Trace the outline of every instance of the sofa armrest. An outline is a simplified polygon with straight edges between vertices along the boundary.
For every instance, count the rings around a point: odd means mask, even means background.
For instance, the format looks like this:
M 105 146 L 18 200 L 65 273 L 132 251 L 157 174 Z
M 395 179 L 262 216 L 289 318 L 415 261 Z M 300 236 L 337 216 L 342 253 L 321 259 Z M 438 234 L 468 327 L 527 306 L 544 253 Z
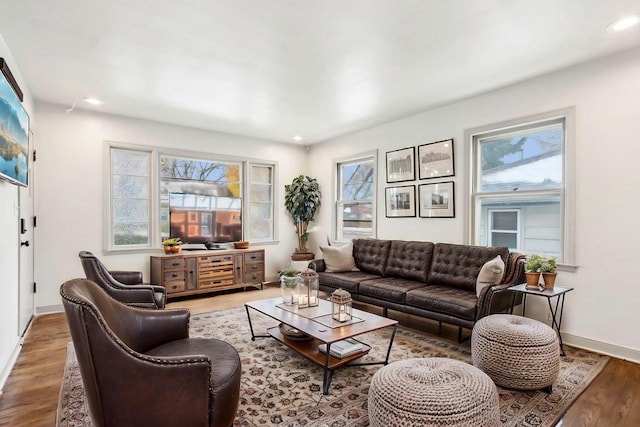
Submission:
M 309 267 L 313 269 L 317 272 L 324 272 L 326 269 L 326 265 L 324 261 L 324 259 L 315 259 L 317 260 L 313 260 L 309 263 Z
M 124 285 L 141 285 L 143 282 L 143 277 L 142 272 L 136 271 L 109 271 L 113 278 L 119 282 Z

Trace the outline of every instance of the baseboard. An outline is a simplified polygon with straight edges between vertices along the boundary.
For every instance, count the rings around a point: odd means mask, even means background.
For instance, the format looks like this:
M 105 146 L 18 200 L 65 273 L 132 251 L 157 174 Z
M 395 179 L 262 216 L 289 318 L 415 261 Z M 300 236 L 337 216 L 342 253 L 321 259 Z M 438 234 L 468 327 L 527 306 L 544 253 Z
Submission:
M 5 383 L 8 378 L 15 363 L 20 352 L 21 348 L 21 340 L 16 340 L 15 345 L 11 353 L 11 355 L 7 362 L 5 366 L 3 366 L 0 375 L 0 390 L 3 390 Z
M 574 347 L 592 351 L 632 362 L 640 364 L 640 351 L 607 343 L 573 335 L 563 332 L 562 336 L 564 344 Z
M 55 313 L 59 313 L 64 311 L 62 304 L 58 304 L 56 305 L 44 306 L 40 307 L 36 307 L 36 315 L 48 314 Z

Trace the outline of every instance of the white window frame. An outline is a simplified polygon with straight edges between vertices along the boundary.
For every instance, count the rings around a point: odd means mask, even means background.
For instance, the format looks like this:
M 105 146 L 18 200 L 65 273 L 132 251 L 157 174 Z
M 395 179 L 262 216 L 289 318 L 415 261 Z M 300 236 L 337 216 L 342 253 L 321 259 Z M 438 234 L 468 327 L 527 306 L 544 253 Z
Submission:
M 340 171 L 340 166 L 350 164 L 359 163 L 367 161 L 371 161 L 373 166 L 373 195 L 371 200 L 372 206 L 372 233 L 371 238 L 377 238 L 377 215 L 378 171 L 378 159 L 377 150 L 365 152 L 346 157 L 338 158 L 333 160 L 333 195 L 334 205 L 332 223 L 332 236 L 336 242 L 345 243 L 350 239 L 343 239 L 340 230 L 340 224 L 341 214 L 343 207 L 346 202 L 353 202 L 353 200 L 343 200 L 339 199 L 341 194 Z
M 517 208 L 488 208 L 487 211 L 487 241 L 489 246 L 493 246 L 493 233 L 515 234 L 517 243 L 520 247 L 521 239 L 521 210 Z M 504 213 L 507 212 L 512 212 L 516 214 L 516 230 L 497 229 L 493 228 L 493 213 Z
M 265 203 L 263 202 L 254 202 L 250 199 L 252 180 L 252 167 L 268 167 L 271 171 L 271 234 L 269 238 L 254 238 L 250 235 L 248 222 L 242 221 L 245 225 L 246 229 L 244 230 L 248 240 L 257 243 L 272 243 L 276 241 L 275 236 L 278 235 L 277 209 L 275 207 L 275 200 L 276 194 L 275 189 L 278 188 L 278 183 L 276 171 L 276 162 L 251 161 L 247 161 L 245 167 L 246 181 L 246 201 L 245 206 L 247 214 L 243 215 L 246 218 L 248 218 L 248 213 L 252 203 Z
M 575 249 L 574 245 L 575 225 L 575 107 L 566 108 L 471 129 L 465 131 L 465 139 L 467 143 L 465 149 L 467 168 L 469 172 L 465 185 L 467 197 L 467 203 L 465 207 L 465 241 L 470 244 L 476 244 L 481 212 L 477 209 L 479 197 L 487 197 L 507 199 L 514 196 L 519 197 L 534 197 L 538 194 L 542 197 L 553 195 L 559 196 L 561 207 L 561 245 L 562 259 L 558 261 L 561 268 L 568 271 L 575 269 Z M 537 124 L 541 125 L 554 120 L 564 120 L 563 161 L 563 187 L 557 190 L 523 191 L 512 191 L 508 193 L 482 193 L 476 192 L 476 185 L 479 177 L 477 151 L 476 141 L 481 137 L 486 137 L 491 134 L 505 133 L 520 128 L 533 127 Z
M 212 153 L 207 153 L 184 150 L 178 150 L 162 147 L 154 147 L 110 141 L 105 141 L 104 145 L 105 197 L 104 207 L 105 215 L 105 222 L 103 226 L 104 253 L 142 252 L 161 251 L 160 208 L 160 179 L 159 172 L 161 156 L 166 156 L 199 159 L 207 161 L 225 161 L 241 163 L 243 169 L 241 177 L 241 195 L 243 202 L 243 213 L 245 217 L 250 202 L 249 179 L 251 165 L 268 166 L 272 167 L 273 180 L 272 185 L 272 239 L 252 240 L 248 234 L 248 222 L 243 220 L 243 235 L 249 242 L 264 244 L 273 244 L 278 243 L 276 238 L 278 231 L 278 210 L 276 204 L 278 196 L 278 162 L 274 161 L 228 156 Z M 144 245 L 135 245 L 117 246 L 113 244 L 114 233 L 113 224 L 113 208 L 111 187 L 112 183 L 111 154 L 112 149 L 131 151 L 148 155 L 150 163 L 149 182 L 149 243 Z

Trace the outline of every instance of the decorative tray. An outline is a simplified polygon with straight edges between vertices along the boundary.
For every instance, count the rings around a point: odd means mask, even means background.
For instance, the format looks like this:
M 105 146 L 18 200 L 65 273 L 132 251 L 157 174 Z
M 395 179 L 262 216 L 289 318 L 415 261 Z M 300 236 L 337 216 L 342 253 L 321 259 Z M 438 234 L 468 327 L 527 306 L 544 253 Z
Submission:
M 308 340 L 312 339 L 312 337 L 303 332 L 288 325 L 280 323 L 278 327 L 279 330 L 285 338 L 295 340 Z

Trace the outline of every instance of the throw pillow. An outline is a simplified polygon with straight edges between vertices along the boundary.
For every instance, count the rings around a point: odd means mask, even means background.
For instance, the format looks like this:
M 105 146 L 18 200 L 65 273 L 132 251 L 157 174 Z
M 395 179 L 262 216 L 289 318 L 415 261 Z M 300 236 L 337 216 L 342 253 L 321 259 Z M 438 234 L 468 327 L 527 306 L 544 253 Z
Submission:
M 493 259 L 485 263 L 479 272 L 476 284 L 476 295 L 479 297 L 484 287 L 500 284 L 505 271 L 505 263 L 499 255 Z
M 322 251 L 326 267 L 326 272 L 336 272 L 359 271 L 356 266 L 353 254 L 353 243 L 349 243 L 341 247 L 333 246 L 320 246 L 320 250 Z

